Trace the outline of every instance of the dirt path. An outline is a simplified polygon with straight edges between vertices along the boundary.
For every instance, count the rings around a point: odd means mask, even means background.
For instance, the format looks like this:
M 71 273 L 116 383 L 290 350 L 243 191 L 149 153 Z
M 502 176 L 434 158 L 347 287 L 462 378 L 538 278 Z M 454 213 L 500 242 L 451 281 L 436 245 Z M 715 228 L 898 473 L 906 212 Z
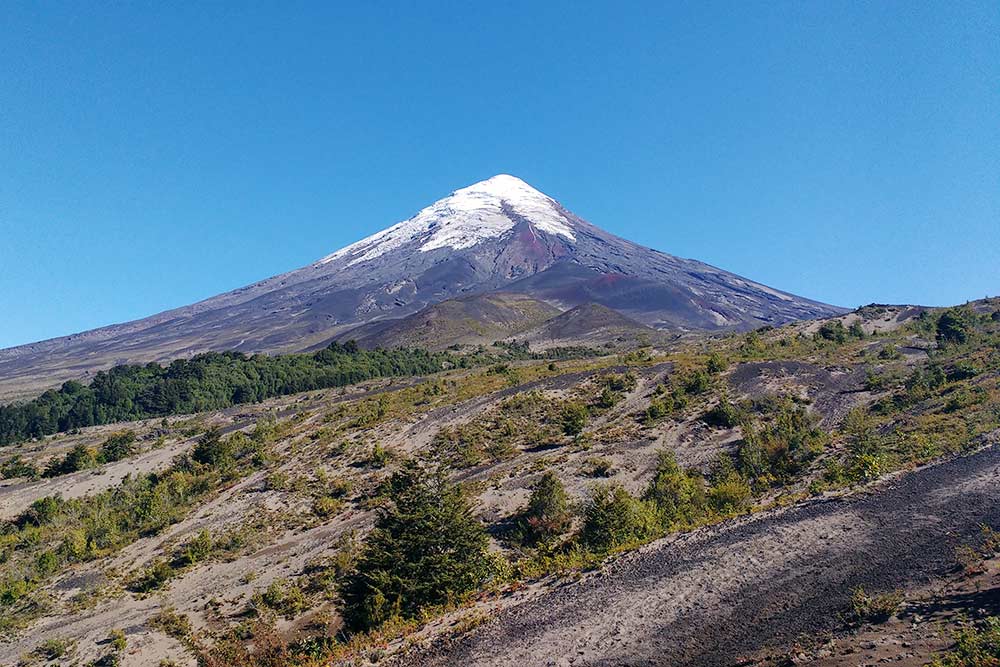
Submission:
M 832 629 L 847 606 L 851 589 L 861 584 L 871 591 L 893 589 L 919 583 L 954 566 L 954 547 L 976 536 L 982 523 L 1000 529 L 1000 444 L 895 479 L 870 492 L 842 499 L 819 501 L 663 540 L 612 563 L 603 570 L 501 612 L 498 617 L 460 639 L 443 642 L 402 659 L 402 664 L 425 665 L 730 665 L 763 647 L 787 645 L 799 635 Z

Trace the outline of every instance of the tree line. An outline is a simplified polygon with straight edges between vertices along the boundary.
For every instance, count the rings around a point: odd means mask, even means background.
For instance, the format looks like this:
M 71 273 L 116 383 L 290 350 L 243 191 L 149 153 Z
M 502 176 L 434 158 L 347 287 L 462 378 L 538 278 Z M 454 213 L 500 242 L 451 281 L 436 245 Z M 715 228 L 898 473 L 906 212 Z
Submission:
M 122 365 L 97 373 L 88 385 L 70 381 L 29 401 L 0 406 L 0 446 L 83 427 L 226 408 L 237 404 L 258 402 L 273 397 L 326 388 L 344 386 L 379 377 L 422 375 L 437 372 L 454 365 L 466 366 L 471 360 L 446 353 L 435 353 L 412 348 L 361 350 L 353 340 L 342 344 L 337 341 L 313 354 L 263 355 L 249 356 L 239 352 L 211 352 L 173 361 L 164 367 L 157 363 Z

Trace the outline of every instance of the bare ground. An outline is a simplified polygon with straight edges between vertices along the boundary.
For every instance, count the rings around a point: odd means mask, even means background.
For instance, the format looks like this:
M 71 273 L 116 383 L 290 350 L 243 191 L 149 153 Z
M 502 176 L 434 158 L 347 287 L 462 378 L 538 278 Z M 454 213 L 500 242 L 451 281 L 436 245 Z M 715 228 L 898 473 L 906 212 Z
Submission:
M 662 540 L 634 554 L 624 556 L 578 582 L 558 587 L 505 608 L 493 619 L 463 637 L 437 641 L 399 658 L 401 665 L 732 665 L 766 648 L 787 646 L 803 635 L 815 635 L 838 627 L 854 586 L 876 591 L 918 586 L 954 567 L 954 547 L 975 538 L 982 524 L 1000 528 L 1000 446 L 994 444 L 970 456 L 948 460 L 887 481 L 858 495 L 820 500 Z

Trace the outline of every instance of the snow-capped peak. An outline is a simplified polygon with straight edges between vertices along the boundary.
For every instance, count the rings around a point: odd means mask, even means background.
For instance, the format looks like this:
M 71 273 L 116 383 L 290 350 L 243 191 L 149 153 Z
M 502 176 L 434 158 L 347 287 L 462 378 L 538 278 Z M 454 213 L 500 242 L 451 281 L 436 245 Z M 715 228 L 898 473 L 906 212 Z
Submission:
M 421 252 L 447 247 L 458 250 L 472 247 L 485 240 L 502 236 L 511 230 L 517 223 L 505 211 L 503 207 L 528 220 L 538 231 L 575 240 L 571 224 L 561 212 L 555 201 L 516 177 L 504 174 L 500 174 L 457 191 L 423 209 L 413 217 L 335 252 L 320 260 L 317 264 L 324 264 L 340 258 L 351 257 L 348 266 L 373 259 L 413 241 L 422 240 Z

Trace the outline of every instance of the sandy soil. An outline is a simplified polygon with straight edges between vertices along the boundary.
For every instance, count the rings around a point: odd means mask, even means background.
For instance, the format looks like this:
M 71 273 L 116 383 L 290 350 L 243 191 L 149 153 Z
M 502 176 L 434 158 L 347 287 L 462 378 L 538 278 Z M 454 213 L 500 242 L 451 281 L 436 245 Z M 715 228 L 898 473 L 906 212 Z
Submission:
M 820 500 L 666 539 L 614 561 L 578 582 L 556 588 L 508 608 L 464 637 L 435 643 L 399 659 L 401 665 L 731 665 L 763 648 L 787 646 L 802 634 L 815 634 L 836 628 L 854 587 L 862 585 L 872 592 L 917 585 L 953 567 L 955 546 L 977 535 L 981 523 L 1000 528 L 1000 447 L 995 444 L 971 456 L 954 459 L 889 480 L 855 496 Z

